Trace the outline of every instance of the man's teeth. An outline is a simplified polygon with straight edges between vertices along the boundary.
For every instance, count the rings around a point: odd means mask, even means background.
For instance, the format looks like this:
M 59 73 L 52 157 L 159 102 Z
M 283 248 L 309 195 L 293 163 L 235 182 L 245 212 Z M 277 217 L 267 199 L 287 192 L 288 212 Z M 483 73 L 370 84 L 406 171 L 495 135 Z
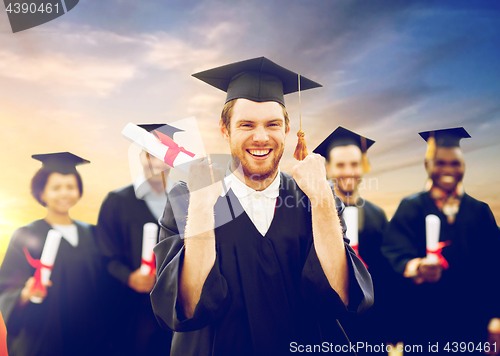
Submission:
M 255 156 L 263 156 L 267 155 L 270 151 L 269 149 L 267 150 L 248 150 L 250 154 L 254 155 Z
M 442 181 L 446 183 L 453 183 L 455 180 L 456 179 L 452 176 L 444 175 L 446 176 L 442 176 Z

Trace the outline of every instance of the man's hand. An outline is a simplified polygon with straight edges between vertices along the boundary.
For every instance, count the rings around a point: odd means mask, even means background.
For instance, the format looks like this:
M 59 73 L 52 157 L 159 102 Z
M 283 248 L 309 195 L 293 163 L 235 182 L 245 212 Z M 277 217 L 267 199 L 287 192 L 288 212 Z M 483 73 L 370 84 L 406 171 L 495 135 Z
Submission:
M 222 181 L 224 178 L 224 170 L 216 164 L 212 164 L 209 158 L 204 158 L 196 162 L 193 162 L 190 167 L 188 181 L 188 187 L 190 192 L 190 196 L 195 198 L 195 201 L 199 201 L 208 206 L 213 207 L 215 204 L 222 191 Z
M 21 292 L 19 304 L 22 306 L 24 306 L 30 301 L 31 297 L 35 297 L 40 298 L 43 300 L 46 296 L 47 294 L 42 291 L 38 290 L 32 290 L 33 284 L 34 286 L 35 281 L 34 277 L 30 277 L 26 282 L 24 287 Z M 49 280 L 48 284 L 44 286 L 47 288 L 52 286 L 52 282 Z
M 148 274 L 146 275 L 142 274 L 140 268 L 130 274 L 129 278 L 127 283 L 129 287 L 139 293 L 150 293 L 153 288 L 156 280 L 156 276 Z
M 322 202 L 326 198 L 333 201 L 333 196 L 326 179 L 325 160 L 320 154 L 311 154 L 292 168 L 292 176 L 301 190 L 307 195 L 313 205 L 318 202 Z
M 430 263 L 427 258 L 422 258 L 417 269 L 419 277 L 423 279 L 425 282 L 434 283 L 439 281 L 441 277 L 443 268 L 440 264 L 436 263 Z

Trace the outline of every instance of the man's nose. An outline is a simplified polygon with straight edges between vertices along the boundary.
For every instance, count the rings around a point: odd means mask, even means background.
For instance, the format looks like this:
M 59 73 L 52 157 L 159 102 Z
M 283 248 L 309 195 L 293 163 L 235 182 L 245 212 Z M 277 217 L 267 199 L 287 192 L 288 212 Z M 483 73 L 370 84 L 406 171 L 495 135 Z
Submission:
M 253 140 L 257 142 L 266 142 L 269 140 L 269 136 L 267 131 L 264 127 L 260 126 L 256 127 L 253 134 Z

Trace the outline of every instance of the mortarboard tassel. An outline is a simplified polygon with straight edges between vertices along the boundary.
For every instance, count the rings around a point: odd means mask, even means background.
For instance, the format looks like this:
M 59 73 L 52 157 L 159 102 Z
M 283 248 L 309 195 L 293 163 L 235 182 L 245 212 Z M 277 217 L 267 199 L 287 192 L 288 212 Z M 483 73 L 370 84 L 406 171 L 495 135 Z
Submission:
M 298 75 L 298 82 L 299 104 L 299 123 L 300 127 L 298 132 L 297 134 L 298 138 L 298 142 L 293 156 L 296 159 L 300 161 L 304 160 L 307 155 L 308 155 L 307 150 L 305 139 L 304 137 L 305 135 L 301 128 L 301 106 L 300 85 L 300 75 Z
M 368 173 L 371 171 L 371 167 L 367 156 L 367 149 L 366 138 L 361 136 L 362 154 L 362 168 L 364 173 Z
M 427 141 L 428 146 L 427 151 L 425 157 L 426 160 L 430 160 L 434 159 L 435 154 L 436 150 L 436 144 L 434 134 L 434 132 L 431 132 L 429 137 Z

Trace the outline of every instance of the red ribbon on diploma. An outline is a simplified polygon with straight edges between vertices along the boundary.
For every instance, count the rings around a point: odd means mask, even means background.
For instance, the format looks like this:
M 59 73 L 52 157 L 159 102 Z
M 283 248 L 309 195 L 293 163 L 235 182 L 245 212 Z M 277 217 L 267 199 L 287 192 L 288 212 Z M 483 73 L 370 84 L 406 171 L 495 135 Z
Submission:
M 173 168 L 174 164 L 173 163 L 180 152 L 183 152 L 191 157 L 195 157 L 195 154 L 181 147 L 172 139 L 168 136 L 154 129 L 154 132 L 158 137 L 162 143 L 168 147 L 167 151 L 164 158 L 164 162 Z
M 34 268 L 36 269 L 34 276 L 35 281 L 31 289 L 31 291 L 38 290 L 42 291 L 45 295 L 47 291 L 41 280 L 41 269 L 44 268 L 51 270 L 53 266 L 50 266 L 42 264 L 40 260 L 32 258 L 27 248 L 24 245 L 23 250 L 23 251 L 29 264 Z
M 363 263 L 368 270 L 368 266 L 367 265 L 363 260 L 359 254 L 359 245 L 357 244 L 355 245 L 351 245 L 352 248 L 355 252 L 358 257 Z
M 438 256 L 438 263 L 444 268 L 442 269 L 447 269 L 449 268 L 449 264 L 446 259 L 442 256 L 442 249 L 446 246 L 450 245 L 451 244 L 451 240 L 443 242 L 439 242 L 436 249 L 434 250 L 426 249 L 426 252 L 434 254 Z
M 150 261 L 148 261 L 143 258 L 141 258 L 141 263 L 142 265 L 146 265 L 150 267 L 150 270 L 149 275 L 154 275 L 156 270 L 156 263 L 155 256 L 154 253 Z

